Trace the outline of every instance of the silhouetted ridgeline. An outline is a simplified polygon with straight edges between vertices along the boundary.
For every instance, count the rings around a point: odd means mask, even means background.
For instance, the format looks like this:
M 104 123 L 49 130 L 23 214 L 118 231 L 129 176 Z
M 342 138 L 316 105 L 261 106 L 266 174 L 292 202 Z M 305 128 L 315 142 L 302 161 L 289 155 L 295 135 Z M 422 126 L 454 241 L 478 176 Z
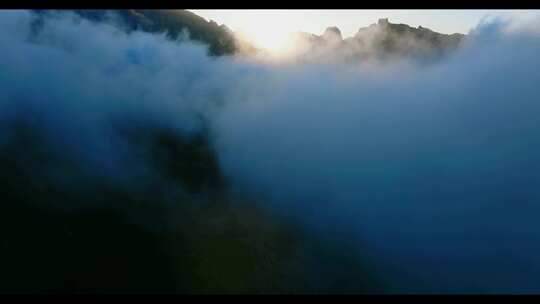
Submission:
M 307 33 L 298 33 L 298 39 L 308 43 L 307 53 L 316 57 L 327 56 L 339 56 L 347 61 L 353 61 L 373 59 L 387 60 L 401 58 L 411 58 L 424 60 L 437 59 L 446 54 L 457 49 L 467 36 L 458 33 L 449 35 L 435 32 L 421 26 L 415 28 L 405 24 L 394 24 L 385 19 L 379 19 L 378 23 L 362 28 L 352 37 L 343 39 L 340 30 L 336 27 L 328 27 L 321 36 Z
M 141 30 L 147 32 L 155 33 L 166 32 L 170 38 L 176 39 L 187 33 L 190 39 L 201 42 L 208 45 L 210 54 L 215 55 L 224 55 L 233 54 L 237 49 L 235 39 L 233 33 L 224 25 L 219 25 L 213 21 L 207 21 L 203 18 L 186 10 L 137 10 L 132 9 L 128 10 L 72 10 L 81 17 L 94 21 L 104 21 L 109 17 L 114 15 L 118 16 L 125 26 L 127 31 Z M 50 11 L 42 11 L 35 11 L 42 14 L 50 13 Z
M 366 27 L 360 28 L 354 36 L 344 39 L 338 27 L 330 27 L 321 35 L 306 33 L 298 33 L 297 38 L 301 41 L 306 42 L 310 45 L 306 51 L 309 57 L 317 58 L 325 56 L 337 57 L 349 62 L 353 61 L 375 59 L 386 60 L 406 58 L 425 60 L 437 59 L 450 52 L 457 49 L 466 36 L 458 33 L 449 35 L 435 32 L 421 26 L 415 28 L 405 24 L 394 24 L 385 19 L 379 19 L 378 23 Z M 79 16 L 97 22 L 110 21 L 113 16 L 118 17 L 126 31 L 140 30 L 152 33 L 166 33 L 172 39 L 177 39 L 186 35 L 191 39 L 208 45 L 210 55 L 229 55 L 240 51 L 254 52 L 255 48 L 246 41 L 239 42 L 233 32 L 225 25 L 219 25 L 213 21 L 207 21 L 203 18 L 186 10 L 135 10 L 72 10 Z M 38 14 L 46 14 L 52 11 L 36 10 Z

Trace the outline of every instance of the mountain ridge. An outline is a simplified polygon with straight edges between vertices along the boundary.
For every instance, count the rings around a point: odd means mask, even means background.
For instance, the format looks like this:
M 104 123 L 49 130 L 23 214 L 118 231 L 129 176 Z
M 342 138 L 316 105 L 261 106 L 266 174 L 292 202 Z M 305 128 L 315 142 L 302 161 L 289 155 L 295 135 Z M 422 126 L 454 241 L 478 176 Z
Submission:
M 75 9 L 77 10 L 69 10 L 82 18 L 95 22 L 103 22 L 108 20 L 113 15 L 119 17 L 123 24 L 125 31 L 129 32 L 137 30 L 153 33 L 165 33 L 171 39 L 177 39 L 186 34 L 186 29 L 190 39 L 208 45 L 210 55 L 218 56 L 234 54 L 238 49 L 238 43 L 232 31 L 226 25 L 219 25 L 213 20 L 208 21 L 202 17 L 196 14 L 186 10 L 131 9 L 111 10 L 107 9 Z M 44 16 L 56 10 L 33 10 L 39 16 Z
M 309 46 L 304 52 L 313 54 L 317 57 L 326 56 L 332 54 L 339 54 L 347 61 L 354 61 L 374 58 L 379 59 L 413 58 L 430 60 L 439 58 L 458 48 L 467 36 L 459 33 L 449 34 L 442 34 L 421 26 L 416 28 L 405 24 L 398 24 L 390 23 L 387 18 L 380 18 L 378 22 L 365 27 L 361 27 L 352 37 L 343 38 L 340 29 L 334 26 L 328 28 L 320 35 L 303 32 L 299 32 L 295 35 L 297 40 Z
M 320 35 L 304 32 L 297 32 L 294 39 L 308 45 L 305 52 L 315 58 L 332 56 L 342 58 L 346 61 L 355 61 L 375 58 L 381 60 L 404 58 L 437 59 L 458 48 L 465 39 L 466 35 L 457 33 L 451 34 L 442 34 L 421 26 L 416 28 L 402 23 L 398 24 L 390 23 L 387 18 L 380 18 L 378 22 L 364 27 L 360 27 L 353 36 L 344 38 L 339 28 L 335 26 L 330 26 Z M 247 41 L 240 40 L 233 31 L 223 24 L 219 24 L 212 20 L 208 20 L 187 10 L 124 9 L 122 10 L 71 10 L 80 17 L 96 22 L 104 22 L 113 14 L 119 17 L 128 32 L 139 30 L 152 33 L 166 33 L 170 39 L 178 39 L 187 33 L 189 38 L 207 45 L 209 54 L 215 56 L 231 55 L 239 53 L 248 54 L 258 52 L 256 48 Z M 39 16 L 44 15 L 51 10 L 34 10 Z

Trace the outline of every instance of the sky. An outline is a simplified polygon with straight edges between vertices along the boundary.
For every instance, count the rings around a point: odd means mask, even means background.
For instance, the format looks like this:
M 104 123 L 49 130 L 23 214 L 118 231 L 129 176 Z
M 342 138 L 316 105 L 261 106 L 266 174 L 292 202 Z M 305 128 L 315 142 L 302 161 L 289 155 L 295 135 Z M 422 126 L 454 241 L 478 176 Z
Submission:
M 475 27 L 485 16 L 489 18 L 496 16 L 526 18 L 540 15 L 540 10 L 196 10 L 191 11 L 207 19 L 213 20 L 220 24 L 225 24 L 234 31 L 239 33 L 260 46 L 272 48 L 284 43 L 289 33 L 299 31 L 321 34 L 328 26 L 337 26 L 345 38 L 354 35 L 360 27 L 364 27 L 376 22 L 380 18 L 388 18 L 391 23 L 405 23 L 415 27 L 420 25 L 442 33 L 461 33 L 466 34 L 470 29 Z

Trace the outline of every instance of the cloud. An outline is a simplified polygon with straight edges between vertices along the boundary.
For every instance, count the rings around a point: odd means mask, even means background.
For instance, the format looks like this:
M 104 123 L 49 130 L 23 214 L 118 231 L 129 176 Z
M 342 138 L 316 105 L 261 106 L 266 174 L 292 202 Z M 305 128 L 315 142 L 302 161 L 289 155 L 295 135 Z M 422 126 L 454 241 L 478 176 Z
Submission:
M 354 246 L 371 262 L 391 292 L 538 292 L 540 228 L 535 215 L 539 210 L 540 129 L 537 122 L 540 111 L 538 87 L 540 80 L 540 36 L 529 31 L 507 30 L 504 24 L 497 21 L 479 26 L 460 50 L 437 64 L 419 66 L 410 61 L 381 66 L 373 63 L 353 65 L 328 62 L 275 64 L 251 58 L 209 58 L 203 45 L 167 40 L 165 36 L 139 32 L 125 33 L 110 23 L 92 23 L 65 13 L 46 19 L 42 26 L 32 27 L 34 16 L 27 11 L 4 11 L 0 20 L 0 81 L 3 89 L 0 98 L 0 150 L 7 151 L 16 139 L 20 121 L 43 140 L 40 145 L 46 153 L 44 161 L 35 160 L 30 153 L 37 147 L 18 144 L 13 159 L 24 159 L 23 165 L 35 176 L 83 193 L 89 183 L 105 183 L 142 195 L 185 190 L 170 181 L 156 165 L 147 146 L 136 145 L 118 130 L 126 128 L 151 133 L 153 129 L 164 130 L 181 138 L 207 134 L 234 195 L 255 200 L 259 205 L 296 221 L 323 238 Z M 66 159 L 76 167 L 62 171 Z
M 539 211 L 540 130 L 537 123 L 540 106 L 538 99 L 540 36 L 528 31 L 507 31 L 504 23 L 480 24 L 465 46 L 446 60 L 433 66 L 400 65 L 377 69 L 360 67 L 345 71 L 336 66 L 300 66 L 291 71 L 275 70 L 270 78 L 279 79 L 272 91 L 241 104 L 231 104 L 222 113 L 216 127 L 220 135 L 217 143 L 223 168 L 241 191 L 266 200 L 271 207 L 295 218 L 319 233 L 354 244 L 362 244 L 362 250 L 373 257 L 383 280 L 388 281 L 390 291 L 404 292 L 533 292 L 538 290 L 537 278 L 540 274 L 538 223 L 534 215 Z
M 48 161 L 32 169 L 33 163 L 27 162 L 24 166 L 36 171 L 36 175 L 45 174 L 51 182 L 67 183 L 74 187 L 86 184 L 79 179 L 109 183 L 118 187 L 134 188 L 149 186 L 147 180 L 159 180 L 161 173 L 157 171 L 149 148 L 134 144 L 124 133 L 137 131 L 170 133 L 184 138 L 202 133 L 202 109 L 211 108 L 209 94 L 219 94 L 209 81 L 223 65 L 219 60 L 208 57 L 204 46 L 190 43 L 180 43 L 167 40 L 164 35 L 155 35 L 139 32 L 127 34 L 110 23 L 92 23 L 67 13 L 57 14 L 45 19 L 40 27 L 32 27 L 38 19 L 32 13 L 25 11 L 7 11 L 2 13 L 2 43 L 0 80 L 4 90 L 0 101 L 0 122 L 7 136 L 0 143 L 10 145 L 10 137 L 16 137 L 14 126 L 27 125 L 36 137 L 44 139 L 44 153 L 48 153 Z M 77 169 L 63 174 L 51 155 L 57 156 L 60 162 L 71 161 Z

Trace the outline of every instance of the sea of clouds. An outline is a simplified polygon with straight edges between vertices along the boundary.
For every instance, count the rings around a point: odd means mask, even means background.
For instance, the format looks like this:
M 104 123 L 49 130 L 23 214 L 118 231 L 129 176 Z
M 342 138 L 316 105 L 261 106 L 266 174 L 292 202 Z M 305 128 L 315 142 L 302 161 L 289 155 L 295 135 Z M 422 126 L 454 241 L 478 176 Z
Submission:
M 540 133 L 540 36 L 533 25 L 514 27 L 511 21 L 496 20 L 477 25 L 460 49 L 439 62 L 420 66 L 406 60 L 389 65 L 349 65 L 327 62 L 278 64 L 256 58 L 207 56 L 205 46 L 185 41 L 170 41 L 163 35 L 122 31 L 112 23 L 92 23 L 68 13 L 55 14 L 36 27 L 36 17 L 29 11 L 4 11 L 0 13 L 0 130 L 0 149 L 14 139 L 13 123 L 21 120 L 38 130 L 47 148 L 80 164 L 82 180 L 103 179 L 122 188 L 144 185 L 147 179 L 159 179 L 159 172 L 139 166 L 146 161 L 113 127 L 135 121 L 161 126 L 186 137 L 207 130 L 223 173 L 231 183 L 231 192 L 291 219 L 324 238 L 359 246 L 392 292 L 538 292 L 540 288 Z M 57 167 L 43 165 L 35 174 L 74 187 L 82 181 L 76 176 L 62 176 Z

